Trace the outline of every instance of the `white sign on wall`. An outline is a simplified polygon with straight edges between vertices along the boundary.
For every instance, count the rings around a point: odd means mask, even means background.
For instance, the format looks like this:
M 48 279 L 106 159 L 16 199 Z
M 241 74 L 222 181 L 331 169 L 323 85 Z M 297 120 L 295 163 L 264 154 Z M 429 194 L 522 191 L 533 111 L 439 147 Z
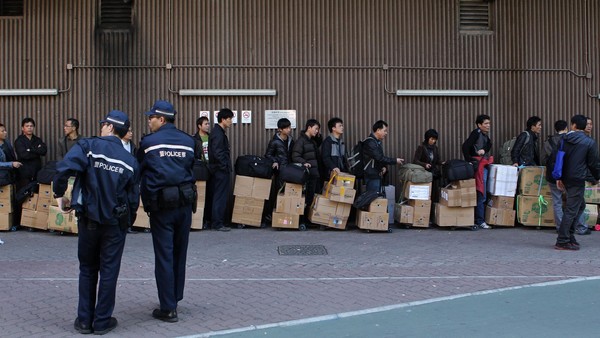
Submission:
M 241 120 L 243 124 L 247 124 L 252 123 L 252 112 L 248 110 L 242 110 Z
M 278 120 L 282 118 L 286 118 L 290 120 L 292 129 L 296 129 L 297 123 L 296 110 L 265 110 L 265 129 L 277 129 L 277 124 Z
M 210 123 L 210 111 L 200 111 L 199 116 L 200 117 L 207 117 L 209 120 Z

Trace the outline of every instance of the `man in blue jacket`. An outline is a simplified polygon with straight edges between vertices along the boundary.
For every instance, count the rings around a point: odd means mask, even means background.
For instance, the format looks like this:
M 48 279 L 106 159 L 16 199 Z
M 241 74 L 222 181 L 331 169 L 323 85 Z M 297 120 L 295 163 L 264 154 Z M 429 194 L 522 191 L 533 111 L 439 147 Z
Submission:
M 185 278 L 187 252 L 192 216 L 196 206 L 197 194 L 193 172 L 195 140 L 190 136 L 174 126 L 176 111 L 170 102 L 158 99 L 149 111 L 144 114 L 148 117 L 148 126 L 152 133 L 142 138 L 137 156 L 141 169 L 141 195 L 144 209 L 149 215 L 155 258 L 155 273 L 160 307 L 153 311 L 152 316 L 166 322 L 178 322 L 177 308 L 178 302 L 183 299 Z
M 102 122 L 101 137 L 88 138 L 78 141 L 58 164 L 53 187 L 55 197 L 62 211 L 74 209 L 78 218 L 78 256 L 80 265 L 78 314 L 74 324 L 75 329 L 83 334 L 106 334 L 118 325 L 117 319 L 112 316 L 115 303 L 116 288 L 127 229 L 134 222 L 139 204 L 139 177 L 138 164 L 134 157 L 123 148 L 120 138 L 126 134 L 130 123 L 126 114 L 114 109 Z M 67 180 L 74 172 L 76 176 L 71 202 L 64 194 L 67 188 Z
M 560 250 L 579 250 L 580 246 L 576 240 L 574 235 L 576 226 L 581 215 L 585 208 L 584 194 L 585 188 L 585 183 L 588 171 L 593 176 L 596 181 L 600 178 L 600 163 L 598 157 L 598 148 L 596 142 L 591 138 L 586 136 L 584 132 L 587 121 L 586 117 L 582 115 L 574 115 L 571 120 L 571 131 L 562 137 L 564 156 L 562 170 L 562 175 L 556 182 L 557 187 L 561 190 L 566 191 L 567 197 L 565 211 L 558 232 L 558 237 L 555 245 L 555 249 Z M 552 155 L 556 156 L 556 150 Z M 561 148 L 559 143 L 557 149 Z

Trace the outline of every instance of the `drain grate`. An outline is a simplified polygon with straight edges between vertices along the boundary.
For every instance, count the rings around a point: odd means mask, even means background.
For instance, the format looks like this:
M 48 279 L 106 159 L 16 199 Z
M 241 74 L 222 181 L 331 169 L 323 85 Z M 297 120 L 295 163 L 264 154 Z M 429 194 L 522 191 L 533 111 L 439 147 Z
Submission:
M 295 255 L 299 256 L 318 255 L 328 255 L 326 248 L 322 245 L 283 245 L 278 247 L 278 251 L 279 255 Z

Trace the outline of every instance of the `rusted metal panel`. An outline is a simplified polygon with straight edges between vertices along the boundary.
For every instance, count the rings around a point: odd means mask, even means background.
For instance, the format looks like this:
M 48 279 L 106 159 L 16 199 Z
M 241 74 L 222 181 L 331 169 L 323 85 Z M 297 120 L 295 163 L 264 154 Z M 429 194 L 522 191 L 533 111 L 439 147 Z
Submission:
M 54 97 L 0 97 L 1 122 L 7 125 L 12 139 L 20 132 L 20 119 L 31 115 L 38 123 L 37 133 L 51 145 L 49 158 L 54 157 L 53 142 L 61 136 L 63 120 L 72 116 L 80 118 L 84 135 L 97 134 L 99 118 L 111 109 L 121 109 L 130 114 L 137 137 L 148 131 L 143 113 L 158 98 L 171 100 L 179 112 L 177 126 L 193 134 L 195 121 L 201 110 L 215 111 L 222 107 L 253 111 L 252 124 L 235 124 L 229 132 L 234 157 L 244 153 L 262 154 L 274 131 L 264 129 L 264 109 L 297 109 L 299 130 L 308 118 L 318 118 L 326 135 L 326 120 L 337 115 L 345 120 L 347 146 L 367 136 L 373 123 L 380 118 L 389 122 L 390 133 L 384 144 L 386 154 L 411 159 L 426 130 L 433 127 L 440 132 L 440 146 L 443 159 L 461 157 L 460 145 L 474 126 L 475 115 L 485 113 L 492 116 L 492 137 L 496 149 L 506 140 L 524 129 L 527 117 L 536 114 L 544 119 L 544 136 L 551 131 L 554 120 L 580 113 L 599 119 L 599 101 L 588 96 L 600 93 L 598 53 L 600 5 L 599 0 L 496 0 L 490 3 L 491 34 L 460 34 L 458 0 L 309 0 L 305 1 L 275 0 L 240 1 L 178 0 L 134 1 L 132 30 L 102 31 L 97 29 L 99 1 L 55 0 L 28 0 L 22 18 L 0 19 L 0 88 L 58 88 L 65 91 Z M 179 97 L 176 92 L 180 89 L 253 89 L 277 89 L 276 97 Z M 396 89 L 484 89 L 489 91 L 489 97 L 396 97 Z

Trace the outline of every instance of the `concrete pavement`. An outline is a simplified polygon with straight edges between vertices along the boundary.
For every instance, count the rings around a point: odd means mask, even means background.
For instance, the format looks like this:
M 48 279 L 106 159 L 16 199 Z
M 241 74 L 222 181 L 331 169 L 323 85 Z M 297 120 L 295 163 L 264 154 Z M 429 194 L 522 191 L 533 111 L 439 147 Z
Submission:
M 124 253 L 114 314 L 121 324 L 110 335 L 124 337 L 171 337 L 215 334 L 224 330 L 255 327 L 264 324 L 285 322 L 362 310 L 510 287 L 587 277 L 600 276 L 600 233 L 579 237 L 582 248 L 578 253 L 553 250 L 556 234 L 551 230 L 537 230 L 530 228 L 509 228 L 480 231 L 433 229 L 397 229 L 392 233 L 364 233 L 356 230 L 344 231 L 280 231 L 250 228 L 233 230 L 229 233 L 200 231 L 191 233 L 185 297 L 178 308 L 180 321 L 174 324 L 155 321 L 150 314 L 158 304 L 153 271 L 153 253 L 150 234 L 141 233 L 128 235 Z M 0 245 L 0 280 L 3 284 L 0 303 L 2 336 L 13 337 L 37 336 L 66 337 L 76 335 L 72 325 L 75 317 L 77 300 L 77 237 L 43 232 L 0 233 L 6 244 Z M 280 256 L 277 249 L 283 245 L 324 245 L 329 254 L 321 256 Z M 492 311 L 481 310 L 465 313 L 465 318 L 481 316 Z M 452 314 L 465 312 L 458 306 L 444 313 Z M 374 336 L 385 336 L 389 334 L 373 330 Z M 435 325 L 423 332 L 435 334 Z M 365 316 L 366 324 L 377 320 Z M 434 319 L 445 318 L 438 312 Z M 457 304 L 450 302 L 435 302 L 439 304 Z M 598 307 L 587 309 L 591 314 Z

